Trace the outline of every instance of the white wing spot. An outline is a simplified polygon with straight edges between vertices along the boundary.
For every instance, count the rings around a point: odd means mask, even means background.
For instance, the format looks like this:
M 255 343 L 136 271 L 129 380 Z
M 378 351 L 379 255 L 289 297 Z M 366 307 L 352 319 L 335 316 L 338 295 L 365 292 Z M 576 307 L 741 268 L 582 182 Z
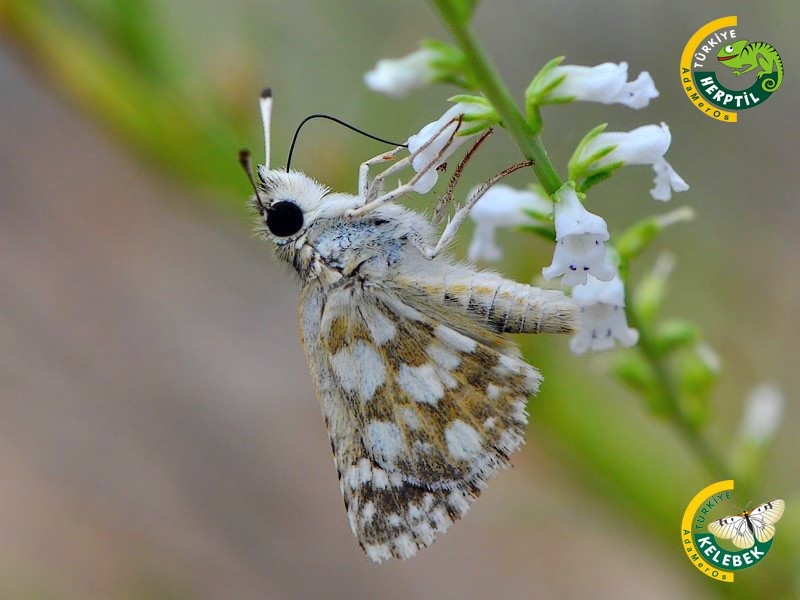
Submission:
M 371 500 L 364 505 L 362 509 L 362 517 L 365 523 L 371 523 L 373 518 L 376 513 L 375 505 Z
M 444 387 L 435 370 L 434 366 L 430 364 L 414 367 L 403 364 L 400 367 L 397 379 L 398 385 L 415 401 L 420 403 L 435 404 L 444 396 Z
M 370 311 L 366 324 L 373 339 L 377 345 L 382 345 L 393 338 L 396 334 L 397 330 L 394 324 L 384 313 L 376 309 Z
M 331 357 L 331 366 L 340 385 L 347 392 L 357 392 L 362 400 L 370 400 L 377 389 L 386 381 L 386 370 L 383 360 L 373 346 L 362 341 L 358 341 L 353 348 L 343 348 Z
M 461 361 L 458 355 L 452 352 L 439 344 L 430 344 L 426 351 L 429 357 L 439 366 L 444 369 L 451 371 L 455 369 L 460 365 Z
M 428 546 L 435 540 L 435 533 L 430 523 L 427 520 L 423 520 L 413 526 L 413 531 L 416 537 L 420 542 L 422 546 Z
M 402 455 L 407 452 L 408 448 L 403 438 L 401 431 L 398 426 L 390 422 L 378 421 L 373 421 L 366 426 L 365 430 L 364 439 L 365 445 L 372 455 L 379 461 L 393 464 Z
M 485 428 L 490 430 L 493 429 L 496 423 L 496 418 L 494 417 L 490 417 L 485 420 L 485 421 L 483 425 Z
M 430 519 L 438 532 L 441 533 L 445 532 L 453 522 L 447 513 L 445 508 L 442 506 L 438 506 L 430 512 Z
M 387 520 L 388 524 L 393 527 L 400 527 L 402 523 L 401 517 L 396 513 L 392 513 L 388 515 Z
M 487 391 L 487 397 L 491 400 L 496 400 L 499 396 L 501 391 L 500 387 L 491 383 L 487 385 L 486 393 Z
M 408 521 L 416 521 L 424 517 L 424 514 L 420 508 L 420 507 L 413 503 L 409 503 L 408 508 Z
M 409 534 L 405 533 L 397 537 L 394 542 L 394 546 L 400 558 L 405 559 L 415 556 L 418 550 L 418 546 L 414 542 L 412 538 Z
M 458 513 L 463 516 L 467 512 L 469 508 L 469 504 L 468 500 L 464 497 L 463 493 L 456 489 L 451 492 L 448 497 L 448 504 Z
M 507 453 L 513 452 L 523 442 L 523 438 L 516 432 L 509 430 L 502 431 L 502 433 L 497 443 L 498 448 L 502 449 Z
M 389 483 L 389 478 L 384 470 L 375 468 L 373 471 L 373 479 L 372 484 L 375 489 L 384 489 L 388 487 Z
M 517 359 L 501 354 L 498 363 L 493 369 L 498 375 L 505 376 L 513 374 L 519 374 L 522 367 L 519 359 Z
M 450 455 L 457 460 L 471 460 L 478 456 L 481 450 L 482 444 L 480 434 L 472 427 L 466 423 L 460 420 L 455 420 L 445 431 L 445 438 Z
M 359 479 L 361 486 L 371 481 L 372 477 L 372 468 L 371 463 L 367 458 L 363 458 L 359 460 L 358 467 Z
M 528 421 L 527 416 L 527 403 L 525 398 L 518 398 L 514 405 L 514 411 L 512 417 L 518 422 L 526 425 Z
M 400 409 L 400 417 L 401 419 L 409 429 L 413 431 L 421 429 L 421 423 L 419 417 L 416 410 L 411 407 L 407 406 Z
M 353 466 L 348 467 L 347 471 L 343 478 L 347 485 L 351 489 L 356 489 L 359 485 L 359 470 L 357 466 L 353 465 Z
M 455 389 L 458 385 L 458 381 L 448 372 L 441 372 L 440 375 L 442 383 L 449 389 Z
M 537 392 L 541 381 L 541 376 L 537 370 L 529 365 L 525 365 L 525 387 L 528 392 L 532 394 Z
M 364 549 L 369 558 L 375 562 L 381 562 L 391 558 L 391 550 L 387 544 L 377 544 L 373 545 L 367 544 Z
M 477 342 L 462 334 L 442 325 L 435 327 L 435 335 L 449 347 L 460 352 L 470 353 L 474 352 L 477 347 Z

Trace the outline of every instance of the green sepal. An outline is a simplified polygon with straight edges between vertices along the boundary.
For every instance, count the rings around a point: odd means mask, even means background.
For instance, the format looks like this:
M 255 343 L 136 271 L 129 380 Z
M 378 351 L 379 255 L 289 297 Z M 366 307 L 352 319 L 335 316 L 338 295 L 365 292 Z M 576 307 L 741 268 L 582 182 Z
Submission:
M 466 60 L 465 56 L 461 50 L 452 45 L 437 39 L 427 39 L 420 42 L 421 47 L 435 52 L 435 57 L 431 59 L 430 64 L 436 73 L 433 79 L 434 83 L 447 83 L 473 91 L 477 91 L 478 86 L 469 80 Z
M 616 146 L 612 145 L 602 148 L 591 155 L 582 159 L 582 154 L 589 143 L 606 129 L 608 123 L 604 123 L 597 126 L 587 133 L 577 145 L 568 163 L 568 178 L 575 181 L 583 180 L 578 189 L 585 190 L 610 177 L 613 172 L 624 164 L 622 161 L 601 167 L 592 169 L 590 166 L 613 151 Z
M 580 192 L 584 192 L 593 186 L 611 177 L 616 167 L 607 170 L 599 171 L 584 179 L 576 188 Z
M 493 125 L 501 123 L 500 117 L 489 100 L 484 97 L 468 94 L 458 94 L 447 99 L 449 102 L 458 103 L 465 103 L 483 106 L 485 110 L 479 113 L 471 114 L 464 114 L 462 121 L 462 126 L 458 132 L 458 136 L 469 136 L 479 133 L 484 130 Z
M 545 103 L 544 100 L 549 92 L 556 88 L 564 79 L 566 75 L 554 78 L 550 82 L 544 83 L 550 75 L 551 71 L 559 65 L 564 60 L 565 56 L 559 56 L 548 62 L 534 77 L 527 88 L 525 94 L 526 111 L 530 120 L 532 112 L 539 106 Z M 546 100 L 547 105 L 553 103 L 549 100 Z M 571 101 L 566 98 L 565 102 Z

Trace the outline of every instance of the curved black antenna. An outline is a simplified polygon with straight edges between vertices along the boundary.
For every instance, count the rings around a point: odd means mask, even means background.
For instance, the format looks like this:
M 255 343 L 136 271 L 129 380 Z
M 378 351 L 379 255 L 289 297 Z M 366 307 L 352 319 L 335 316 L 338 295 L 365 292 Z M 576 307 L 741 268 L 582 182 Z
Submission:
M 294 134 L 289 151 L 287 161 L 286 171 L 290 171 L 291 162 L 294 150 L 301 128 L 309 121 L 316 118 L 321 118 L 329 120 L 341 125 L 349 129 L 374 140 L 397 147 L 408 147 L 407 144 L 393 142 L 368 133 L 342 120 L 327 114 L 312 114 L 301 121 Z
M 245 172 L 255 194 L 254 206 L 262 217 L 267 208 L 267 206 L 262 201 L 258 186 L 255 180 L 250 159 L 250 151 L 246 149 L 241 149 L 238 154 L 239 158 L 239 162 Z

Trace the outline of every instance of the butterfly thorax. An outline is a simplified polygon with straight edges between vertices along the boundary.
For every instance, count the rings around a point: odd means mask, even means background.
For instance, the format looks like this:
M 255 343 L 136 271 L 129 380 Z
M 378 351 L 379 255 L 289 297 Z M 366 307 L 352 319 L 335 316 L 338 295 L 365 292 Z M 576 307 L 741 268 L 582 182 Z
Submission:
M 400 268 L 406 260 L 420 260 L 418 256 L 409 257 L 410 253 L 420 253 L 412 247 L 407 238 L 410 230 L 418 231 L 427 225 L 417 214 L 396 206 L 386 206 L 371 213 L 366 217 L 351 220 L 340 216 L 316 219 L 296 241 L 276 248 L 278 256 L 290 264 L 305 284 L 313 282 L 327 288 L 342 284 L 345 280 L 358 279 L 363 281 L 384 279 Z

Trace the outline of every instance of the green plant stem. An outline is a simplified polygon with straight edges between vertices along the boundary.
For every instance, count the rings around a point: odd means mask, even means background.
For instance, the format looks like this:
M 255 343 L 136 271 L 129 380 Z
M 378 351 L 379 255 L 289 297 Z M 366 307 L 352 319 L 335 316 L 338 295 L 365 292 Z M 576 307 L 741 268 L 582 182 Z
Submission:
M 667 366 L 656 350 L 648 328 L 640 322 L 635 310 L 627 310 L 630 326 L 639 331 L 640 336 L 636 348 L 650 365 L 655 373 L 658 384 L 670 410 L 670 421 L 692 450 L 703 463 L 711 474 L 722 479 L 731 479 L 732 475 L 726 461 L 721 457 L 717 453 L 700 432 L 695 429 L 686 417 L 681 407 L 678 390 Z M 626 306 L 631 307 L 633 303 L 628 291 L 631 287 L 626 284 Z
M 508 89 L 459 14 L 451 5 L 449 0 L 430 0 L 440 17 L 450 30 L 454 40 L 464 54 L 476 80 L 480 82 L 481 89 L 501 117 L 503 125 L 526 159 L 533 161 L 533 171 L 547 193 L 551 196 L 560 189 L 563 183 L 555 169 L 538 134 L 529 125 L 515 103 Z

